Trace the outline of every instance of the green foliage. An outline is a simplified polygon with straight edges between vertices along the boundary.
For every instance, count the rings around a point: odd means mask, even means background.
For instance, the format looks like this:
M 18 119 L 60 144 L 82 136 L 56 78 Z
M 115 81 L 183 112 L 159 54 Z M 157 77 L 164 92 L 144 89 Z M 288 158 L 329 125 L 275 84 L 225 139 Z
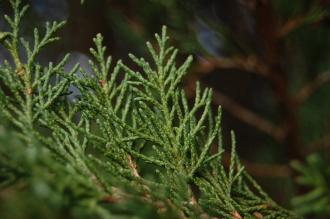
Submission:
M 297 179 L 298 183 L 308 188 L 309 192 L 303 195 L 293 198 L 292 201 L 293 206 L 295 207 L 297 212 L 303 215 L 317 215 L 319 219 L 322 217 L 327 218 L 330 214 L 330 166 L 325 157 L 318 154 L 313 154 L 308 156 L 306 160 L 306 164 L 301 163 L 296 161 L 292 162 L 292 166 L 298 171 L 300 175 Z
M 221 134 L 221 111 L 219 107 L 214 117 L 211 108 L 212 89 L 202 90 L 198 83 L 194 101 L 190 104 L 184 91 L 179 86 L 192 61 L 192 57 L 188 57 L 184 63 L 177 67 L 175 60 L 178 50 L 167 46 L 168 37 L 165 26 L 160 36 L 156 34 L 157 48 L 147 42 L 147 47 L 151 55 L 152 62 L 129 55 L 140 69 L 142 73 L 136 71 L 119 61 L 111 68 L 111 57 L 105 57 L 105 48 L 102 44 L 103 37 L 99 34 L 94 38 L 95 48 L 90 50 L 95 61 L 89 61 L 94 74 L 89 74 L 77 65 L 69 72 L 64 71 L 64 67 L 68 60 L 68 54 L 57 64 L 50 63 L 46 66 L 40 65 L 37 60 L 39 53 L 49 44 L 59 39 L 53 35 L 65 24 L 55 22 L 47 25 L 43 35 L 35 28 L 33 46 L 26 40 L 20 38 L 19 25 L 27 7 L 20 8 L 20 0 L 11 1 L 15 17 L 4 16 L 12 31 L 1 35 L 1 42 L 11 54 L 13 62 L 5 61 L 0 67 L 1 90 L 0 95 L 1 116 L 9 123 L 2 125 L 0 130 L 7 132 L 0 137 L 8 139 L 8 144 L 1 145 L 0 180 L 3 191 L 14 190 L 19 183 L 26 184 L 30 191 L 41 200 L 45 200 L 58 209 L 69 209 L 70 215 L 75 218 L 212 218 L 297 218 L 293 214 L 274 203 L 245 170 L 236 155 L 235 137 L 232 132 L 232 148 L 230 165 L 228 169 L 221 164 L 223 149 Z M 69 86 L 74 86 L 79 89 L 80 95 L 72 102 L 67 99 Z M 19 51 L 23 46 L 27 58 L 24 62 Z M 79 68 L 83 76 L 76 74 Z

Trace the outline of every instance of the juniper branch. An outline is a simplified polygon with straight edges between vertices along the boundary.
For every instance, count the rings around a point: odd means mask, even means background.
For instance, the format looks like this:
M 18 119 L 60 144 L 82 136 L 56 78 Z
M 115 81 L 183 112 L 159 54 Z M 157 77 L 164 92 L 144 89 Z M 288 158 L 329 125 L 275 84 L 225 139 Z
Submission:
M 136 72 L 119 60 L 112 68 L 112 58 L 106 56 L 106 49 L 103 45 L 103 38 L 99 33 L 94 39 L 95 47 L 90 50 L 93 61 L 89 62 L 93 73 L 89 74 L 77 64 L 71 71 L 65 72 L 64 67 L 70 56 L 66 56 L 57 64 L 49 63 L 47 67 L 38 64 L 38 54 L 49 44 L 59 39 L 54 35 L 64 22 L 47 24 L 45 33 L 42 37 L 36 28 L 34 32 L 34 43 L 32 48 L 26 39 L 19 40 L 19 23 L 28 7 L 20 8 L 20 0 L 11 0 L 15 17 L 5 17 L 12 31 L 0 34 L 0 43 L 6 47 L 12 56 L 14 67 L 8 61 L 0 66 L 0 80 L 10 91 L 10 95 L 0 88 L 0 113 L 18 129 L 14 131 L 23 143 L 28 143 L 28 147 L 21 147 L 21 151 L 25 152 L 30 149 L 36 152 L 29 165 L 25 165 L 22 171 L 27 174 L 26 178 L 39 175 L 58 190 L 62 196 L 66 196 L 60 185 L 63 181 L 64 186 L 74 193 L 75 203 L 94 203 L 85 205 L 101 218 L 109 218 L 112 213 L 112 205 L 101 205 L 110 196 L 119 193 L 124 201 L 131 199 L 161 209 L 165 208 L 166 212 L 176 212 L 170 218 L 252 218 L 256 215 L 268 218 L 297 218 L 293 214 L 276 205 L 247 173 L 237 157 L 235 138 L 232 134 L 232 150 L 229 171 L 221 164 L 221 157 L 224 150 L 221 134 L 221 111 L 219 107 L 214 118 L 211 107 L 212 89 L 203 89 L 197 84 L 195 100 L 190 104 L 184 91 L 180 85 L 192 61 L 191 55 L 179 67 L 175 62 L 178 50 L 167 45 L 169 37 L 164 26 L 161 35 L 155 34 L 157 48 L 150 43 L 146 44 L 151 56 L 151 62 L 130 54 L 130 58 L 141 68 L 141 72 Z M 1 161 L 13 168 L 6 168 L 6 177 L 16 172 L 17 160 L 5 157 L 0 150 Z M 74 86 L 81 92 L 73 102 L 67 98 L 69 86 Z M 21 47 L 25 48 L 27 60 L 23 63 L 18 52 Z M 217 149 L 216 153 L 211 152 L 212 145 Z M 82 76 L 75 73 L 79 70 L 82 72 Z M 68 175 L 73 177 L 68 181 Z

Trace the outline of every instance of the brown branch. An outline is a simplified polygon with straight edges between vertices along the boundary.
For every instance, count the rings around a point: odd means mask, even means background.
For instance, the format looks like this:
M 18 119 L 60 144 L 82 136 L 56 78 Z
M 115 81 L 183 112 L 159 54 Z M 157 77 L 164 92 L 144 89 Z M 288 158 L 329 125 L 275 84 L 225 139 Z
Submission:
M 132 172 L 132 175 L 135 177 L 139 178 L 140 176 L 137 170 L 137 167 L 135 161 L 134 162 L 131 155 L 128 155 L 128 161 L 129 167 Z
M 267 134 L 275 139 L 280 142 L 283 140 L 284 136 L 283 130 L 277 127 L 267 120 L 263 118 L 251 111 L 245 108 L 233 100 L 229 97 L 217 91 L 214 91 L 213 94 L 214 97 L 213 100 L 215 104 L 220 105 L 235 117 L 248 124 Z
M 273 177 L 280 178 L 287 178 L 291 176 L 292 176 L 292 171 L 290 167 L 286 165 L 280 164 L 267 164 L 253 163 L 249 161 L 245 160 L 241 160 L 242 164 L 249 173 L 250 174 L 256 177 L 270 177 L 275 178 Z M 226 152 L 224 154 L 224 165 L 229 168 L 230 162 L 230 157 L 231 157 L 230 153 Z
M 322 14 L 316 19 L 311 21 L 308 21 L 308 14 L 301 16 L 299 16 L 292 18 L 285 23 L 283 24 L 281 28 L 279 28 L 277 35 L 278 38 L 282 38 L 287 36 L 290 33 L 304 25 L 309 23 L 313 24 L 317 23 L 321 21 L 327 17 L 326 13 Z
M 330 153 L 330 134 L 327 134 L 321 139 L 320 140 L 309 145 L 307 145 L 306 149 L 303 154 L 306 156 L 317 151 L 322 150 L 329 151 Z
M 256 219 L 263 219 L 264 218 L 262 214 L 258 212 L 254 212 L 253 214 Z
M 249 173 L 254 176 L 259 177 L 269 177 L 286 178 L 290 177 L 292 175 L 292 171 L 291 170 L 287 165 L 273 164 L 259 164 L 253 163 L 246 161 L 242 161 L 243 164 L 246 168 Z
M 298 28 L 304 23 L 304 18 L 299 16 L 300 17 L 293 18 L 289 20 L 285 23 L 283 25 L 278 31 L 277 36 L 278 38 L 282 38 L 288 35 L 289 33 Z
M 261 62 L 259 60 L 257 57 L 250 55 L 252 56 L 242 57 L 225 58 L 213 57 L 204 57 L 199 59 L 197 65 L 193 71 L 199 74 L 211 73 L 213 70 L 218 69 L 237 69 L 256 74 L 263 76 L 267 76 L 269 72 L 268 67 Z
M 232 219 L 243 219 L 241 215 L 236 211 L 232 212 Z
M 295 97 L 295 99 L 298 104 L 302 104 L 303 103 L 318 89 L 323 85 L 330 82 L 330 71 L 328 71 L 318 75 L 315 79 L 306 85 L 298 91 Z

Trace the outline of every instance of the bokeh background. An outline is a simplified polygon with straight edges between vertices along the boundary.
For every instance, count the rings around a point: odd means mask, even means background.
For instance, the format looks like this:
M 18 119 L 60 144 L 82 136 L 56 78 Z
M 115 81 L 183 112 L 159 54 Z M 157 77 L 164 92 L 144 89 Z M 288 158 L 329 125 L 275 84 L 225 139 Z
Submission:
M 67 20 L 66 26 L 60 33 L 62 40 L 49 48 L 39 61 L 44 62 L 59 60 L 67 51 L 72 54 L 67 68 L 79 62 L 88 69 L 89 49 L 92 45 L 92 38 L 98 33 L 102 33 L 109 53 L 116 60 L 121 59 L 130 63 L 126 55 L 131 52 L 139 56 L 149 57 L 145 45 L 146 40 L 154 42 L 153 35 L 161 30 L 161 25 L 166 25 L 169 30 L 172 44 L 180 49 L 179 63 L 189 54 L 193 54 L 194 62 L 187 75 L 183 84 L 189 96 L 193 98 L 196 80 L 201 81 L 202 86 L 212 87 L 214 91 L 213 106 L 221 105 L 223 109 L 223 134 L 229 148 L 230 130 L 235 130 L 237 138 L 239 155 L 249 171 L 275 200 L 286 207 L 294 209 L 309 218 L 330 218 L 330 32 L 330 0 L 130 0 L 86 0 L 82 6 L 80 0 L 31 0 L 22 2 L 30 4 L 30 9 L 23 25 L 23 33 L 28 38 L 35 26 L 43 26 L 46 21 Z M 0 192 L 0 211 L 11 203 L 16 203 L 24 194 L 10 195 Z M 11 10 L 6 0 L 0 0 L 0 14 L 10 14 Z M 0 52 L 0 64 L 8 56 L 1 47 Z M 41 206 L 37 201 L 25 200 L 28 204 Z M 3 19 L 0 19 L 0 30 L 6 29 Z M 0 129 L 1 139 L 5 131 Z

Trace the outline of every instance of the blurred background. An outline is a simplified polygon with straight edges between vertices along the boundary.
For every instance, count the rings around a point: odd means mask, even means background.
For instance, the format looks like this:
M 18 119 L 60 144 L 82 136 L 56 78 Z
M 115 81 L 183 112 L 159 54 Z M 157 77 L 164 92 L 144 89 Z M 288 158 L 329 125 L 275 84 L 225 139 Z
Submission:
M 330 0 L 131 0 L 86 0 L 82 6 L 79 0 L 25 0 L 31 6 L 27 16 L 23 23 L 23 33 L 28 38 L 32 32 L 34 26 L 43 26 L 46 21 L 59 20 L 68 20 L 66 25 L 60 34 L 63 40 L 51 46 L 39 61 L 44 62 L 59 60 L 67 52 L 72 54 L 70 61 L 72 66 L 76 61 L 87 67 L 92 39 L 97 33 L 102 33 L 109 53 L 116 60 L 121 59 L 129 63 L 127 56 L 128 52 L 145 57 L 149 57 L 145 45 L 146 40 L 154 41 L 153 35 L 161 30 L 162 25 L 167 25 L 171 38 L 171 44 L 179 48 L 181 52 L 178 62 L 182 62 L 188 54 L 193 54 L 195 59 L 184 81 L 184 86 L 189 97 L 193 99 L 196 80 L 201 81 L 202 86 L 212 87 L 214 91 L 213 106 L 221 105 L 223 109 L 223 135 L 229 149 L 230 143 L 229 130 L 235 130 L 237 138 L 239 155 L 249 171 L 275 200 L 286 207 L 292 208 L 308 218 L 330 218 L 330 15 Z M 0 210 L 6 208 L 7 202 L 15 202 L 20 196 L 8 199 L 8 194 L 0 194 Z M 11 10 L 6 1 L 0 0 L 0 14 L 10 14 Z M 0 52 L 0 64 L 8 56 L 1 47 Z M 0 30 L 6 29 L 3 19 L 0 19 Z M 4 130 L 0 129 L 0 136 L 4 136 Z

